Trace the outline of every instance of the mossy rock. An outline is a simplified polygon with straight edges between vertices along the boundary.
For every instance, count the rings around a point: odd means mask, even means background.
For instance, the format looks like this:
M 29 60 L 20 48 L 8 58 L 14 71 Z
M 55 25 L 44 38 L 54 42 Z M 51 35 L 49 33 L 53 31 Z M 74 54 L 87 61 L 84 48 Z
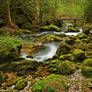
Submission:
M 59 59 L 64 61 L 65 60 L 71 60 L 72 54 L 64 54 L 66 55 L 61 55 L 59 58 Z
M 22 79 L 18 81 L 15 86 L 15 89 L 21 90 L 24 89 L 24 88 L 27 84 L 28 80 L 24 79 Z
M 85 77 L 92 78 L 92 67 L 86 66 L 82 66 L 81 71 L 81 72 Z
M 47 35 L 43 37 L 36 42 L 40 43 L 51 42 L 55 41 L 59 42 L 63 40 L 62 37 L 61 37 L 54 35 Z
M 61 43 L 59 46 L 59 47 L 57 51 L 56 56 L 61 56 L 63 54 L 68 54 L 72 48 L 72 46 L 71 46 L 66 43 Z
M 47 77 L 48 78 L 43 78 L 42 80 L 37 82 L 37 83 L 33 85 L 33 92 L 66 92 L 68 89 L 67 78 L 65 76 L 59 75 L 55 75 L 53 74 Z
M 44 26 L 40 27 L 40 30 L 43 31 L 61 31 L 61 30 L 58 26 L 54 25 L 50 24 L 52 25 Z
M 79 30 L 73 27 L 69 26 L 68 28 L 68 32 L 79 32 Z
M 88 38 L 87 37 L 87 35 L 83 33 L 81 33 L 76 36 L 80 39 Z
M 70 38 L 68 38 L 64 41 L 68 44 L 71 45 L 75 43 L 75 40 Z
M 85 59 L 83 63 L 83 65 L 87 66 L 92 67 L 92 59 Z
M 1 70 L 0 72 L 0 85 L 4 82 L 5 82 L 8 77 L 9 76 L 5 75 Z
M 6 68 L 9 70 L 12 70 L 18 72 L 24 71 L 25 72 L 28 70 L 32 71 L 37 69 L 38 67 L 39 66 L 43 63 L 33 60 L 24 60 L 22 61 L 11 62 Z
M 74 61 L 79 60 L 84 60 L 86 57 L 86 53 L 80 49 L 74 49 L 73 53 L 72 53 L 74 57 Z
M 58 72 L 63 75 L 67 75 L 72 74 L 75 72 L 76 68 L 72 62 L 68 61 L 64 61 L 58 65 Z
M 6 37 L 0 37 L 0 60 L 4 60 L 3 59 L 5 60 L 6 58 L 6 61 L 12 59 L 13 59 L 19 56 L 20 55 L 20 51 L 22 46 L 22 40 L 18 38 L 16 38 L 10 37 L 12 38 L 8 37 L 4 36 Z
M 48 66 L 48 71 L 52 73 L 54 73 L 58 72 L 58 68 L 57 68 L 59 63 L 62 62 L 60 60 L 56 59 L 55 60 L 51 60 L 49 65 Z

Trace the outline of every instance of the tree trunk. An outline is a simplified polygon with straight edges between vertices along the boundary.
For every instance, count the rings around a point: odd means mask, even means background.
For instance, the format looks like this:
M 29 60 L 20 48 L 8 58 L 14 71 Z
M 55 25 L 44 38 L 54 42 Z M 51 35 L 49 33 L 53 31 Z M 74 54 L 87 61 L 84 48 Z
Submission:
M 9 1 L 7 0 L 6 3 L 7 15 L 7 24 L 8 26 L 12 26 L 12 22 L 10 10 Z

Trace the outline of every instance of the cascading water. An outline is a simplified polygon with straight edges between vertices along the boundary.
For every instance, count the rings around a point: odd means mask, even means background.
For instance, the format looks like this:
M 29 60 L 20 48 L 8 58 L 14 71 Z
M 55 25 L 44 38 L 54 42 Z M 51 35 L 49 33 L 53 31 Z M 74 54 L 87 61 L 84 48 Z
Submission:
M 41 43 L 37 44 L 39 43 L 33 43 L 36 45 L 40 45 L 44 46 L 44 49 L 42 49 L 38 52 L 37 53 L 33 58 L 30 58 L 26 57 L 30 54 L 28 53 L 24 53 L 26 52 L 21 53 L 21 57 L 26 59 L 27 60 L 31 60 L 44 61 L 48 59 L 53 58 L 54 54 L 55 55 L 59 45 L 61 42 L 54 42 L 56 41 L 49 43 Z M 62 33 L 66 35 L 70 35 L 68 36 L 72 35 L 76 36 L 80 33 L 82 33 L 82 28 L 78 29 L 81 31 L 77 32 L 66 32 L 68 33 L 62 32 L 58 32 L 52 31 L 50 32 L 48 31 L 40 33 L 28 35 L 26 36 L 22 36 L 23 39 L 26 39 L 30 41 L 31 40 L 32 41 L 31 37 L 36 38 L 41 37 L 48 34 L 53 34 L 54 35 L 58 34 L 62 34 Z M 68 23 L 66 24 L 66 28 L 71 25 L 73 25 Z

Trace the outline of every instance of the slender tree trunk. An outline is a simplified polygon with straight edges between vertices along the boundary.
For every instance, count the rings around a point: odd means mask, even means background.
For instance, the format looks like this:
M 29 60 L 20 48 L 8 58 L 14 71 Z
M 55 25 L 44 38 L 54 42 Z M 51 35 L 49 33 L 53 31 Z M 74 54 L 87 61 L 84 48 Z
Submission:
M 12 26 L 12 22 L 10 9 L 9 2 L 8 0 L 6 2 L 7 15 L 7 24 L 8 26 Z

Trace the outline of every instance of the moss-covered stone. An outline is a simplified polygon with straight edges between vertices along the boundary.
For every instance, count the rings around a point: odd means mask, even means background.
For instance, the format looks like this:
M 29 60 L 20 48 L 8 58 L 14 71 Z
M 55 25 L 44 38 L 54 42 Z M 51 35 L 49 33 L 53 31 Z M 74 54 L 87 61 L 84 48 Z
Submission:
M 72 54 L 64 54 L 66 55 L 62 55 L 58 58 L 61 60 L 71 60 Z
M 85 59 L 83 63 L 83 65 L 87 66 L 92 67 L 92 59 Z
M 68 44 L 71 45 L 75 43 L 75 40 L 70 38 L 68 38 L 64 41 Z
M 54 25 L 50 24 L 52 25 L 44 26 L 43 26 L 39 29 L 42 31 L 60 31 L 61 30 L 58 26 Z
M 37 69 L 39 65 L 40 66 L 42 63 L 37 61 L 31 60 L 22 60 L 24 61 L 11 62 L 6 68 L 9 70 L 20 72 L 23 72 L 23 70 L 25 74 L 27 70 L 28 70 L 32 71 Z
M 56 59 L 55 60 L 51 60 L 49 65 L 48 66 L 48 71 L 52 73 L 54 73 L 58 72 L 58 68 L 57 68 L 59 63 L 62 62 L 60 60 Z
M 18 81 L 15 86 L 16 89 L 21 90 L 27 85 L 28 80 L 24 79 L 22 79 Z
M 54 35 L 47 35 L 43 37 L 36 42 L 41 43 L 50 42 L 57 41 L 62 41 L 63 40 L 62 37 L 61 37 Z
M 21 41 L 21 39 L 17 38 L 4 37 L 0 37 L 0 60 L 5 59 L 7 60 L 5 61 L 12 59 L 13 59 L 19 56 L 22 44 Z
M 73 53 L 72 53 L 74 57 L 75 62 L 77 60 L 83 60 L 87 57 L 86 56 L 85 52 L 80 49 L 74 49 Z
M 81 71 L 84 76 L 90 78 L 92 78 L 92 67 L 86 66 L 82 66 Z
M 66 92 L 68 90 L 67 79 L 65 76 L 59 75 L 55 75 L 53 74 L 49 76 L 48 77 L 43 79 L 40 81 L 39 81 L 35 84 L 34 84 L 33 88 L 33 92 Z
M 66 43 L 61 43 L 57 51 L 56 56 L 61 56 L 63 54 L 68 54 L 72 48 L 71 46 Z
M 88 38 L 87 37 L 87 35 L 83 33 L 81 33 L 76 36 L 80 39 Z
M 69 26 L 68 28 L 68 32 L 79 32 L 79 30 L 73 27 Z
M 64 61 L 58 65 L 58 70 L 60 74 L 64 75 L 68 75 L 74 73 L 76 69 L 73 63 L 69 61 Z

